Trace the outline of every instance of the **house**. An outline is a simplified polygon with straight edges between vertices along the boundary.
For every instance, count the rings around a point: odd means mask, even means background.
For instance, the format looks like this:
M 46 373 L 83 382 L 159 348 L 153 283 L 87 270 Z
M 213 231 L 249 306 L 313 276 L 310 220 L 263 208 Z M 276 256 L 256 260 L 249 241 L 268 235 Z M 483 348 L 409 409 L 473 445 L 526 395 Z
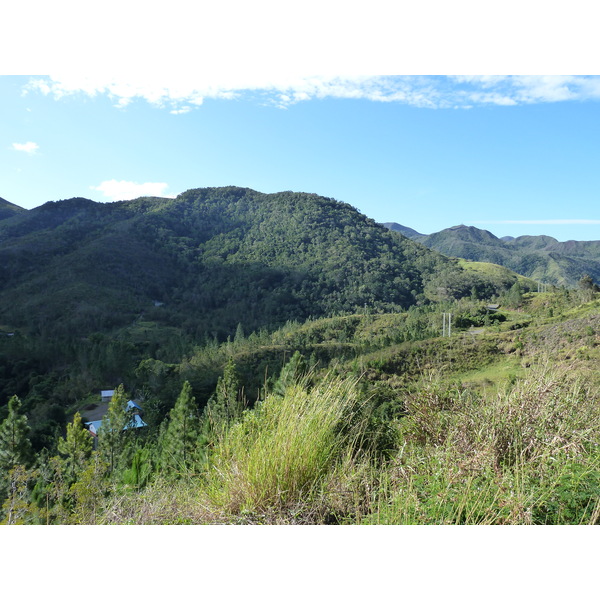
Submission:
M 132 417 L 129 423 L 123 429 L 135 429 L 148 426 L 143 420 L 142 417 L 142 410 L 140 406 L 135 401 L 129 400 L 127 404 L 127 408 Z
M 100 392 L 101 396 L 101 400 L 104 401 L 110 401 L 114 395 L 115 390 L 103 390 Z
M 134 401 L 130 400 L 127 403 L 127 410 L 131 417 L 128 423 L 123 428 L 123 430 L 132 429 L 137 429 L 147 427 L 147 425 L 142 418 L 142 410 L 140 405 Z M 86 422 L 85 421 L 84 425 L 93 437 L 97 438 L 101 428 L 102 423 L 102 419 Z M 110 390 L 111 398 L 114 393 L 114 390 Z

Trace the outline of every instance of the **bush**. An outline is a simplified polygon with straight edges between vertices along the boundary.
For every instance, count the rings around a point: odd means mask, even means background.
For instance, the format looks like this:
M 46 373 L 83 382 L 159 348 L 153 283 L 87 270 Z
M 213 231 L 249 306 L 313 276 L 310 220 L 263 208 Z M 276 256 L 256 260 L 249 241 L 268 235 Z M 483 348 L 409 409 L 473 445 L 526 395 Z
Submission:
M 283 397 L 269 395 L 251 411 L 246 412 L 242 421 L 234 425 L 225 435 L 215 449 L 211 467 L 206 478 L 205 492 L 212 503 L 230 514 L 262 514 L 273 510 L 281 514 L 291 510 L 302 511 L 302 506 L 307 507 L 324 493 L 325 487 L 332 485 L 330 476 L 342 459 L 358 455 L 366 440 L 366 420 L 361 417 L 361 403 L 355 380 L 345 380 L 329 377 L 323 383 L 309 391 L 302 385 L 288 386 Z

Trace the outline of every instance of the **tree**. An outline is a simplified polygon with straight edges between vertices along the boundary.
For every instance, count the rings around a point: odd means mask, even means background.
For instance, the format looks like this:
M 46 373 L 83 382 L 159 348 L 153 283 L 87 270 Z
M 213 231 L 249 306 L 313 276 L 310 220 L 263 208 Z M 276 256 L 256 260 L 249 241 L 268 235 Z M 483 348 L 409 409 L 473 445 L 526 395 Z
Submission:
M 278 378 L 273 387 L 273 393 L 281 396 L 285 396 L 286 389 L 291 386 L 298 384 L 300 380 L 307 372 L 307 365 L 304 356 L 297 350 L 283 367 Z
M 238 345 L 244 342 L 245 338 L 244 330 L 242 324 L 238 323 L 234 339 L 234 344 Z
M 7 475 L 11 469 L 18 465 L 28 466 L 32 463 L 33 455 L 31 443 L 29 439 L 30 429 L 27 420 L 27 415 L 20 415 L 21 401 L 16 395 L 9 400 L 8 407 L 9 411 L 7 417 L 0 426 L 0 474 Z
M 512 286 L 509 291 L 507 295 L 507 302 L 511 307 L 516 308 L 520 306 L 523 300 L 522 289 L 519 282 L 517 280 Z
M 592 278 L 589 274 L 584 274 L 580 279 L 578 283 L 579 287 L 584 290 L 592 290 L 597 291 L 598 286 L 594 282 Z
M 65 461 L 68 474 L 73 481 L 76 479 L 77 473 L 84 469 L 89 458 L 93 450 L 93 440 L 90 434 L 84 427 L 79 412 L 77 412 L 74 417 L 72 423 L 68 424 L 65 438 L 58 439 L 58 452 L 66 456 Z
M 218 379 L 215 392 L 209 400 L 205 409 L 205 415 L 212 430 L 216 431 L 228 425 L 234 421 L 240 418 L 246 405 L 240 378 L 237 372 L 235 364 L 232 358 L 230 358 L 223 372 L 223 376 Z
M 29 483 L 34 480 L 37 475 L 36 471 L 29 471 L 24 466 L 19 464 L 12 468 L 9 473 L 8 480 L 9 481 L 7 498 L 2 506 L 2 512 L 4 516 L 3 524 L 24 524 L 33 520 L 36 512 L 35 507 L 31 502 L 31 494 L 29 488 Z
M 170 412 L 170 419 L 166 430 L 162 438 L 161 449 L 161 465 L 164 471 L 175 469 L 178 471 L 192 467 L 201 434 L 201 425 L 196 402 L 193 396 L 190 383 L 186 380 L 174 407 Z
M 108 463 L 111 474 L 116 466 L 119 458 L 124 449 L 126 440 L 123 431 L 130 421 L 130 415 L 128 414 L 127 405 L 128 400 L 122 384 L 116 390 L 109 404 L 108 410 L 102 421 L 99 431 L 99 448 L 102 455 Z

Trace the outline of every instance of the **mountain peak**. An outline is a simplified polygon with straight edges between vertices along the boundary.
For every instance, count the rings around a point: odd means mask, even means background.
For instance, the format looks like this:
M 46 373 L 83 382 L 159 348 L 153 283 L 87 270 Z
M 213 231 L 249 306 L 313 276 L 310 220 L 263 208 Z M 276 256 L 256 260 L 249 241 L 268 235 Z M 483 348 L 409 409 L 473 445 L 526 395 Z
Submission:
M 500 239 L 490 232 L 473 226 L 467 226 L 463 224 L 459 224 L 443 230 L 437 233 L 431 234 L 430 238 L 437 237 L 444 237 L 448 235 L 466 242 L 495 244 L 500 243 Z
M 407 237 L 414 240 L 425 236 L 425 234 L 420 233 L 413 229 L 394 222 L 388 222 L 381 225 L 392 231 L 398 232 Z

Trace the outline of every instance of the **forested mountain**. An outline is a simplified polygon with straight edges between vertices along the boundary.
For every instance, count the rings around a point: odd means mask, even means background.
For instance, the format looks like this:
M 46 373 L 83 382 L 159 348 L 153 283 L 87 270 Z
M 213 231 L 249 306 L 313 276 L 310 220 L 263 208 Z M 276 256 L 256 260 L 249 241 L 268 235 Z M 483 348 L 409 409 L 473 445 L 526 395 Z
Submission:
M 13 204 L 2 198 L 0 198 L 0 220 L 6 219 L 11 217 L 26 210 L 14 204 Z
M 422 234 L 411 228 L 395 223 L 384 223 L 383 225 L 392 231 L 396 231 L 402 234 L 410 239 L 417 240 L 423 237 L 426 237 L 425 234 Z
M 505 292 L 518 281 L 515 274 L 462 269 L 457 260 L 447 258 L 375 223 L 347 204 L 313 194 L 286 192 L 266 195 L 249 189 L 227 187 L 189 190 L 174 199 L 145 197 L 130 201 L 100 204 L 81 197 L 49 203 L 0 221 L 0 407 L 14 393 L 22 398 L 25 409 L 67 405 L 94 389 L 135 382 L 138 366 L 142 360 L 178 361 L 196 345 L 215 340 L 221 342 L 243 330 L 246 335 L 264 328 L 271 330 L 288 322 L 358 312 L 398 312 L 417 305 L 475 295 L 483 299 Z
M 132 201 L 103 204 L 81 198 L 52 202 L 4 221 L 0 226 L 0 325 L 59 334 L 85 334 L 127 324 L 141 315 L 185 330 L 189 333 L 227 335 L 241 322 L 248 329 L 363 307 L 380 308 L 407 307 L 423 298 L 425 281 L 449 261 L 407 240 L 395 236 L 348 205 L 315 195 L 290 193 L 265 194 L 234 187 L 191 190 L 174 199 L 142 198 Z
M 405 308 L 425 299 L 427 281 L 446 265 L 461 272 L 446 258 L 386 230 L 344 203 L 310 194 L 263 194 L 247 189 L 230 187 L 191 190 L 174 199 L 148 198 L 112 203 L 98 203 L 81 198 L 52 202 L 0 221 L 0 334 L 0 406 L 16 393 L 24 400 L 27 411 L 39 405 L 64 405 L 91 390 L 129 380 L 141 359 L 177 360 L 196 343 L 234 336 L 239 325 L 248 333 L 263 327 L 274 328 L 290 320 L 324 316 L 343 311 Z
M 498 238 L 488 231 L 469 226 L 459 225 L 428 235 L 420 234 L 411 229 L 395 223 L 386 223 L 385 226 L 447 256 L 457 257 L 475 261 L 491 262 L 505 266 L 519 274 L 547 283 L 572 287 L 576 285 L 583 275 L 588 274 L 596 281 L 600 281 L 600 241 L 574 241 L 560 242 L 549 236 L 527 236 Z

